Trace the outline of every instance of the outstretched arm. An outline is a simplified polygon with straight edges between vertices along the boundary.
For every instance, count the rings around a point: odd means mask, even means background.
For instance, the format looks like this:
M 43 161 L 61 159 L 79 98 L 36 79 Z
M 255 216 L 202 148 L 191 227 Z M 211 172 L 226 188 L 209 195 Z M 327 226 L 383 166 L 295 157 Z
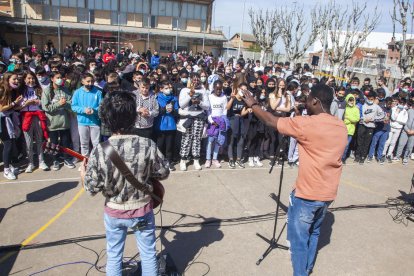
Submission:
M 249 92 L 245 93 L 243 99 L 248 107 L 252 109 L 256 117 L 258 118 L 262 121 L 268 126 L 273 128 L 273 129 L 277 130 L 277 125 L 279 118 L 279 117 L 274 116 L 269 112 L 263 110 L 258 103 Z

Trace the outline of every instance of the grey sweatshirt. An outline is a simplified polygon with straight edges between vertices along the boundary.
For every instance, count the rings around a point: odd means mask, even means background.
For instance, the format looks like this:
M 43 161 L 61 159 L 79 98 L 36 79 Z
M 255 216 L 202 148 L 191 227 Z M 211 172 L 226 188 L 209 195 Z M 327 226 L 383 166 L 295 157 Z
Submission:
M 411 109 L 408 109 L 408 118 L 407 122 L 404 127 L 404 129 L 405 131 L 410 130 L 414 130 L 414 110 L 413 108 L 409 108 Z
M 362 111 L 361 124 L 369 128 L 375 128 L 376 124 L 374 123 L 382 121 L 384 119 L 385 115 L 381 107 L 374 103 L 372 105 L 368 105 L 366 102 L 362 107 Z M 370 119 L 371 121 L 367 123 L 365 121 L 366 119 Z

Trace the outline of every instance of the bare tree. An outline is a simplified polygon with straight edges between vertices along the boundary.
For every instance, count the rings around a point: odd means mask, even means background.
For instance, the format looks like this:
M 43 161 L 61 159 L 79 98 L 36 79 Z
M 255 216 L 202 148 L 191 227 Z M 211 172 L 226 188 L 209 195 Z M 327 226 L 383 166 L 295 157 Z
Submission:
M 393 21 L 394 29 L 395 31 L 395 26 L 397 21 L 401 26 L 402 32 L 402 41 L 396 42 L 396 46 L 400 53 L 399 66 L 401 70 L 401 75 L 406 75 L 410 72 L 408 69 L 413 67 L 413 61 L 414 63 L 413 57 L 414 51 L 413 47 L 408 46 L 406 42 L 408 20 L 407 19 L 407 15 L 411 14 L 412 7 L 408 1 L 400 0 L 394 0 L 394 11 L 398 9 L 398 13 L 394 12 L 391 17 Z
M 328 58 L 333 68 L 333 74 L 338 76 L 341 66 L 346 68 L 346 63 L 353 55 L 355 51 L 367 37 L 375 28 L 379 22 L 380 16 L 377 5 L 372 10 L 371 6 L 367 11 L 367 2 L 353 2 L 351 7 L 338 5 L 334 0 L 327 5 L 328 18 L 325 22 L 325 27 L 328 31 L 332 49 L 328 49 Z
M 311 22 L 309 23 L 304 16 L 303 7 L 298 7 L 295 5 L 292 10 L 285 7 L 281 7 L 277 9 L 278 17 L 277 25 L 280 31 L 280 35 L 284 43 L 287 59 L 292 62 L 295 63 L 303 57 L 310 46 L 314 44 L 326 23 L 328 11 L 319 5 L 315 5 L 310 11 Z
M 257 42 L 261 49 L 261 55 L 260 59 L 262 64 L 266 52 L 270 51 L 276 43 L 280 33 L 277 27 L 277 23 L 279 19 L 276 12 L 271 10 L 267 10 L 264 12 L 261 10 L 253 10 L 251 7 L 249 10 L 250 23 L 252 30 L 252 32 Z

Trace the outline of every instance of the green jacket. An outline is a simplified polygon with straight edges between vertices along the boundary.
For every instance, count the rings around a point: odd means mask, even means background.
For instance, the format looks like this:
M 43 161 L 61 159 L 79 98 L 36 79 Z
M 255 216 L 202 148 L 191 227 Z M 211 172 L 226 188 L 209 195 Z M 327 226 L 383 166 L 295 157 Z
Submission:
M 355 98 L 352 94 L 348 94 L 345 99 L 346 103 L 346 105 L 344 117 L 344 122 L 347 128 L 348 134 L 349 136 L 353 136 L 355 132 L 356 126 L 356 125 L 360 120 L 360 111 L 356 104 Z M 348 100 L 351 98 L 355 99 L 354 100 L 354 105 L 349 107 Z
M 71 101 L 72 97 L 65 87 L 62 87 L 52 92 L 51 89 L 52 84 L 43 91 L 41 99 L 42 104 L 42 108 L 45 112 L 48 119 L 48 127 L 49 131 L 54 131 L 61 130 L 70 129 L 70 123 Z M 66 98 L 66 104 L 61 106 L 58 101 L 63 97 Z

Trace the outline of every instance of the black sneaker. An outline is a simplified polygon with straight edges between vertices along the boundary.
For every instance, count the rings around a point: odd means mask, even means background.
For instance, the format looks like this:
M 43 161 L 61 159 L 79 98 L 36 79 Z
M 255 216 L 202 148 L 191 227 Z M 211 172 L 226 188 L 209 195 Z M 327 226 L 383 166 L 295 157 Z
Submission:
M 391 156 L 387 156 L 386 158 L 387 158 L 388 163 L 392 163 L 392 159 Z
M 169 164 L 169 169 L 170 171 L 174 171 L 177 169 L 173 166 L 175 165 L 171 162 Z
M 52 170 L 57 171 L 60 169 L 60 165 L 59 161 L 54 161 L 53 163 Z
M 379 164 L 382 165 L 384 165 L 385 160 L 385 156 L 382 156 L 379 160 Z
M 68 167 L 70 169 L 74 169 L 75 167 L 75 166 L 72 161 L 68 159 L 69 160 L 64 160 L 64 166 Z
M 242 161 L 241 160 L 237 160 L 236 163 L 236 164 L 239 168 L 244 169 L 245 167 Z
M 367 159 L 367 163 L 371 163 L 373 159 L 372 157 L 368 157 Z
M 364 159 L 360 159 L 359 161 L 359 165 L 364 165 Z
M 359 163 L 360 161 L 359 157 L 355 157 L 354 162 L 355 163 Z
M 344 158 L 342 161 L 343 166 L 344 165 L 346 165 L 346 160 Z
M 236 168 L 235 164 L 236 163 L 232 160 L 229 161 L 229 166 L 231 169 L 235 169 Z

